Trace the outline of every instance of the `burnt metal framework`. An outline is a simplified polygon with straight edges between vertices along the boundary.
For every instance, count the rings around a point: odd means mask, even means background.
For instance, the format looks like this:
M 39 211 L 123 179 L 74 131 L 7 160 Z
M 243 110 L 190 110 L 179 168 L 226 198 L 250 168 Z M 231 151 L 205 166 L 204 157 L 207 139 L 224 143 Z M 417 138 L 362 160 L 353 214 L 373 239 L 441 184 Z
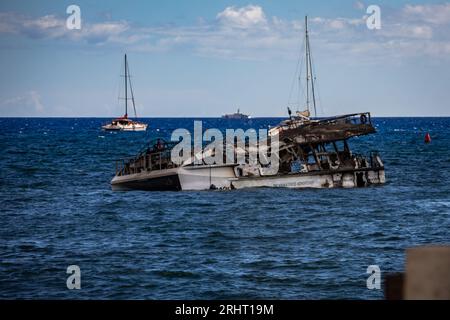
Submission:
M 131 158 L 116 160 L 116 175 L 120 176 L 139 173 L 143 171 L 150 171 L 174 168 L 177 166 L 171 161 L 171 151 L 175 143 L 166 141 L 162 139 L 151 140 L 136 156 Z
M 308 172 L 326 170 L 342 170 L 377 167 L 381 166 L 377 159 L 378 153 L 373 150 L 368 157 L 352 153 L 348 144 L 347 140 L 352 137 L 365 135 L 377 132 L 372 124 L 370 113 L 355 113 L 329 118 L 311 121 L 306 121 L 299 125 L 294 125 L 291 123 L 285 123 L 280 130 L 280 139 L 282 143 L 279 154 L 280 162 L 280 174 L 292 173 L 292 164 L 298 161 L 301 167 L 297 170 L 303 170 Z

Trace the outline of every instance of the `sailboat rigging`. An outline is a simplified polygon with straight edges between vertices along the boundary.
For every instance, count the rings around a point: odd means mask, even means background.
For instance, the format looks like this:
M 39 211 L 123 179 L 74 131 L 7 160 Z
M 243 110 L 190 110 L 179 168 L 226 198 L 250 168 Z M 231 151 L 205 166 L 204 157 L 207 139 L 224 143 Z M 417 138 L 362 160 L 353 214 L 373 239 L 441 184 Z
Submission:
M 306 101 L 305 109 L 303 111 L 297 110 L 294 116 L 290 107 L 287 107 L 289 118 L 281 123 L 282 126 L 292 128 L 296 128 L 302 125 L 317 121 L 312 119 L 311 118 L 311 109 L 313 109 L 315 118 L 317 117 L 315 83 L 315 79 L 312 60 L 311 49 L 309 37 L 308 22 L 307 16 L 305 16 L 305 34 L 304 43 L 305 53 L 304 58 L 306 69 L 305 75 L 306 85 L 305 91 Z M 269 131 L 269 135 L 275 135 L 279 133 L 280 126 L 276 126 Z M 298 80 L 299 82 L 299 99 L 300 100 L 301 83 L 302 78 L 301 73 L 301 67 L 300 67 Z M 299 109 L 301 102 L 299 101 L 298 107 Z M 300 55 L 299 64 L 302 59 Z
M 314 76 L 312 66 L 311 52 L 309 38 L 308 29 L 307 16 L 305 16 L 305 43 L 306 51 L 305 49 L 306 59 L 306 87 L 307 85 L 306 92 L 306 107 L 309 114 L 310 112 L 310 107 L 309 86 L 309 82 L 311 82 L 311 91 L 314 111 L 314 115 L 317 116 L 316 106 L 315 93 L 314 80 Z
M 287 110 L 290 120 L 300 120 L 302 121 L 307 120 L 312 121 L 310 118 L 312 114 L 317 118 L 316 95 L 316 87 L 315 80 L 316 80 L 314 72 L 311 50 L 311 46 L 309 37 L 308 20 L 307 16 L 305 16 L 304 34 L 304 38 L 302 47 L 305 52 L 300 54 L 297 65 L 296 74 L 291 87 L 291 91 L 289 97 Z M 295 104 L 296 111 L 294 116 L 291 107 L 291 99 L 293 91 L 295 78 L 298 82 L 298 100 Z M 304 62 L 305 64 L 305 72 L 303 76 L 302 68 Z M 302 96 L 306 101 L 302 109 Z M 305 87 L 301 86 L 305 83 Z

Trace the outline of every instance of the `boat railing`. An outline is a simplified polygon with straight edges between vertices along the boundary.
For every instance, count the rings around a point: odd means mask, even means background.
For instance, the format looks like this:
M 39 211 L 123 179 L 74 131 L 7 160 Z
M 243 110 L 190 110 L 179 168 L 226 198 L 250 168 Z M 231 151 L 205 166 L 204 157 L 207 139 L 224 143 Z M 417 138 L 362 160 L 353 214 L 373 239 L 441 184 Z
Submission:
M 383 167 L 383 164 L 379 156 L 379 152 L 377 151 L 371 151 L 367 154 L 363 154 L 355 153 L 352 156 L 353 161 L 356 168 L 371 168 L 373 169 Z
M 175 167 L 175 166 L 170 159 L 170 150 L 164 150 L 157 152 L 143 153 L 136 157 L 130 158 L 120 159 L 116 160 L 116 175 L 120 176 L 139 173 L 145 171 L 150 171 L 166 169 Z
M 379 152 L 374 150 L 373 149 L 370 153 L 370 162 L 371 168 L 375 168 L 382 167 L 384 166 L 379 155 Z
M 280 124 L 274 127 L 269 130 L 269 135 L 273 136 L 280 133 L 284 131 L 300 128 L 301 127 L 310 125 L 315 127 L 317 126 L 319 127 L 324 125 L 337 124 L 350 124 L 356 126 L 372 126 L 372 121 L 371 117 L 370 112 L 364 112 L 362 113 L 357 113 L 349 114 L 326 118 L 303 119 L 297 118 L 293 118 L 284 121 Z
M 331 170 L 354 169 L 367 169 L 371 168 L 374 169 L 379 168 L 384 166 L 381 160 L 377 151 L 372 151 L 367 154 L 355 153 L 349 153 L 330 151 L 332 152 L 326 151 L 328 152 L 315 152 L 314 157 L 316 161 L 310 162 L 306 162 L 304 163 L 307 167 L 309 171 Z
M 370 112 L 365 112 L 361 113 L 357 113 L 349 114 L 333 117 L 321 119 L 318 119 L 318 124 L 326 124 L 337 123 L 341 122 L 344 123 L 348 123 L 356 125 L 372 124 L 372 121 Z

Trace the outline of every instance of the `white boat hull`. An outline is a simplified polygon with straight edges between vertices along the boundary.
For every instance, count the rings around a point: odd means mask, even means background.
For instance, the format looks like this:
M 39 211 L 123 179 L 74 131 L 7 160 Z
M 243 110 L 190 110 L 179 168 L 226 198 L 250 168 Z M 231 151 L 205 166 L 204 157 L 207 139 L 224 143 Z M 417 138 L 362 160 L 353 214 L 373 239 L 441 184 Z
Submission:
M 238 189 L 259 187 L 292 188 L 336 188 L 341 187 L 345 188 L 362 187 L 370 185 L 383 184 L 385 183 L 385 174 L 384 169 L 380 170 L 367 170 L 363 171 L 359 170 L 351 171 L 347 172 L 325 173 L 316 174 L 312 173 L 304 173 L 275 176 L 245 178 L 239 178 L 232 182 L 234 188 Z
M 123 125 L 119 124 L 115 125 L 110 124 L 102 126 L 102 129 L 106 131 L 146 131 L 148 126 L 147 124 L 139 123 L 137 124 L 131 124 Z
M 179 167 L 178 174 L 182 190 L 197 190 L 220 189 L 230 189 L 231 187 L 230 183 L 235 177 L 234 169 L 235 165 L 206 165 L 202 166 L 193 166 Z

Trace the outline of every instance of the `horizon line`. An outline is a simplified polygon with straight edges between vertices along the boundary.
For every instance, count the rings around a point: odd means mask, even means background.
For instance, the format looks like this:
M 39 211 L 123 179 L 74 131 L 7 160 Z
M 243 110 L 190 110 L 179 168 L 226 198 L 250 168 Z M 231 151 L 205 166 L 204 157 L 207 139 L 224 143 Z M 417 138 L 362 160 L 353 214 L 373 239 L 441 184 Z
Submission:
M 130 119 L 172 119 L 170 118 L 179 119 L 183 118 L 186 119 L 194 119 L 198 118 L 207 119 L 221 119 L 234 121 L 237 120 L 267 119 L 270 118 L 290 118 L 287 116 L 266 116 L 252 117 L 245 119 L 225 119 L 220 116 L 150 116 L 148 117 L 130 117 Z M 114 119 L 118 117 L 104 116 L 1 116 L 0 114 L 0 119 L 23 118 L 33 118 L 40 119 L 44 118 L 65 119 L 83 118 L 88 119 Z M 409 116 L 401 115 L 382 115 L 378 116 L 371 116 L 371 118 L 450 118 L 450 115 L 407 115 Z M 327 118 L 331 116 L 324 116 L 322 117 L 311 117 L 312 119 L 319 118 Z

